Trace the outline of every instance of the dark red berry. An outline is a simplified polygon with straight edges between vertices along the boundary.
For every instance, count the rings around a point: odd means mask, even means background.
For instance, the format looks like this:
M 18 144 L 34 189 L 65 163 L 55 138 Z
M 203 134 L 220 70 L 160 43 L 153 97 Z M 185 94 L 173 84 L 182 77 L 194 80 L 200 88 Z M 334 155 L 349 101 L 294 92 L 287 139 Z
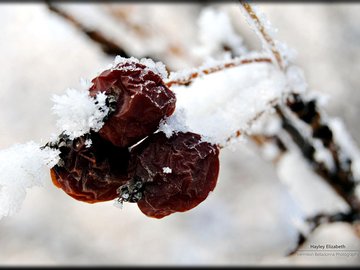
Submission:
M 128 61 L 119 64 L 114 68 L 104 71 L 97 77 L 92 80 L 93 85 L 90 89 L 90 95 L 94 96 L 99 92 L 106 92 L 107 95 L 112 95 L 116 101 L 115 110 L 105 122 L 104 126 L 100 129 L 99 133 L 103 138 L 120 147 L 128 147 L 156 131 L 160 122 L 165 116 L 169 116 L 174 112 L 176 100 L 174 93 L 167 87 L 160 76 L 150 70 L 144 65 L 137 63 Z
M 132 153 L 131 165 L 134 169 L 134 176 L 132 182 L 136 186 L 137 193 L 132 198 L 138 198 L 138 205 L 140 209 L 145 215 L 156 218 L 161 218 L 176 212 L 183 212 L 193 208 L 206 199 L 210 191 L 214 189 L 216 185 L 219 171 L 219 151 L 218 147 L 206 142 L 201 142 L 201 136 L 190 132 L 177 134 L 167 139 L 164 133 L 160 132 L 152 135 L 133 148 Z M 123 190 L 128 191 L 128 185 L 124 185 Z M 125 194 L 127 198 L 130 194 Z
M 102 202 L 115 199 L 118 196 L 117 189 L 127 181 L 127 172 L 130 155 L 128 149 L 116 147 L 96 134 L 87 135 L 71 140 L 65 136 L 61 136 L 56 146 L 61 152 L 60 157 L 61 159 L 59 163 L 51 169 L 51 175 L 53 183 L 64 191 L 70 196 L 78 200 L 90 203 Z M 92 143 L 90 147 L 87 147 L 86 140 L 91 139 Z

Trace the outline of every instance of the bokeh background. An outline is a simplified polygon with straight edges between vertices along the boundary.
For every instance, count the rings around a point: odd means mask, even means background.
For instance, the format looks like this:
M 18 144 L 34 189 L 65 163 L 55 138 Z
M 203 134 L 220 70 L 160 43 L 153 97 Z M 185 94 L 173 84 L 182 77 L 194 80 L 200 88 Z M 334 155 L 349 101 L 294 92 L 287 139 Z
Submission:
M 329 264 L 360 265 L 360 257 L 328 257 L 284 256 L 297 242 L 297 230 L 290 219 L 298 212 L 298 202 L 279 180 L 273 165 L 261 157 L 259 150 L 245 142 L 240 142 L 233 150 L 226 149 L 221 152 L 221 172 L 216 189 L 205 201 L 193 210 L 158 220 L 148 218 L 141 213 L 136 205 L 128 204 L 121 210 L 113 206 L 112 202 L 90 205 L 73 200 L 49 182 L 44 187 L 30 189 L 20 213 L 0 220 L 0 265 L 284 265 L 324 265 Z M 90 79 L 114 60 L 107 55 L 81 31 L 40 3 L 0 3 L 0 149 L 31 140 L 44 143 L 55 130 L 56 119 L 51 113 L 51 95 L 63 93 L 66 88 L 80 88 L 80 77 Z M 360 3 L 338 3 L 333 4 L 277 3 L 256 4 L 278 30 L 276 37 L 298 51 L 296 63 L 303 68 L 309 84 L 313 90 L 328 96 L 328 102 L 325 108 L 329 115 L 341 117 L 355 140 L 360 143 L 360 126 L 358 122 L 360 99 L 360 49 Z M 114 3 L 110 4 L 71 3 L 59 6 L 91 29 L 100 30 L 135 57 L 152 56 L 166 63 L 174 70 L 198 64 L 186 50 L 195 45 L 198 33 L 197 19 L 205 4 L 165 3 L 137 4 Z M 349 224 L 343 223 L 320 226 L 305 244 L 345 244 L 349 249 L 360 250 L 359 240 Z M 238 4 L 211 4 L 228 13 L 236 28 L 250 48 L 260 47 L 241 14 Z M 319 189 L 319 197 L 309 204 L 316 208 L 322 197 Z

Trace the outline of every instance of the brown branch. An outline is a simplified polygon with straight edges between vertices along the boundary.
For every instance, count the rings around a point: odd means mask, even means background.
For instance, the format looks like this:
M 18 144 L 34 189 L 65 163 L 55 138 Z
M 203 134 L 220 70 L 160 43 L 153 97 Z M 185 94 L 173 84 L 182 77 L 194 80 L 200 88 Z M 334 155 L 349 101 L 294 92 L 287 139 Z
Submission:
M 123 57 L 129 57 L 125 50 L 123 49 L 113 41 L 107 37 L 99 31 L 89 29 L 74 17 L 47 1 L 47 6 L 49 10 L 55 13 L 70 23 L 87 36 L 91 40 L 100 46 L 104 53 L 112 56 L 119 55 Z

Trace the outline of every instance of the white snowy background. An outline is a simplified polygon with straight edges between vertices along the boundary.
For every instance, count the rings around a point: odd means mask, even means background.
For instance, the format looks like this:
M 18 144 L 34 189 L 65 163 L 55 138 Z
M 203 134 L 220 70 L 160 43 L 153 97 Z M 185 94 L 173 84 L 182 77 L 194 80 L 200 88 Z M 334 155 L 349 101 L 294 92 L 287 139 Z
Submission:
M 0 219 L 0 265 L 221 265 L 344 264 L 359 265 L 360 257 L 309 257 L 303 256 L 283 257 L 296 244 L 297 230 L 291 221 L 303 211 L 327 210 L 336 205 L 341 205 L 336 198 L 330 199 L 326 188 L 309 180 L 298 162 L 287 159 L 296 183 L 304 181 L 310 190 L 302 189 L 304 184 L 292 194 L 287 186 L 279 181 L 279 175 L 289 174 L 289 170 L 277 172 L 275 167 L 261 156 L 260 151 L 248 142 L 242 141 L 231 148 L 222 150 L 220 175 L 216 189 L 201 205 L 185 213 L 175 214 L 160 220 L 151 219 L 143 215 L 136 205 L 128 204 L 121 210 L 113 206 L 111 202 L 91 205 L 73 200 L 49 181 L 44 186 L 30 189 L 21 210 L 17 214 Z M 99 47 L 72 26 L 40 4 L 17 4 L 1 3 L 0 8 L 0 149 L 5 149 L 17 143 L 24 143 L 33 140 L 39 143 L 46 142 L 52 133 L 56 131 L 56 118 L 51 112 L 53 94 L 63 94 L 68 87 L 80 88 L 80 77 L 90 79 L 114 60 L 104 55 Z M 297 64 L 303 68 L 310 87 L 315 91 L 328 95 L 327 111 L 330 115 L 341 117 L 355 140 L 360 143 L 360 126 L 358 122 L 360 99 L 359 91 L 360 53 L 359 47 L 360 31 L 360 4 L 281 4 L 272 3 L 258 5 L 278 30 L 277 38 L 298 51 Z M 197 19 L 201 9 L 201 5 L 169 4 L 146 5 L 142 11 L 147 20 L 160 27 L 168 40 L 191 47 L 197 35 Z M 320 227 L 305 244 L 345 244 L 348 249 L 360 250 L 360 242 L 348 224 L 339 223 Z M 151 40 L 146 44 L 142 44 L 119 27 L 115 38 L 121 40 L 136 53 L 140 53 L 143 47 L 167 58 L 161 50 L 165 45 Z M 246 45 L 256 47 L 258 43 L 248 28 L 237 5 L 227 4 L 219 7 L 229 13 L 243 35 Z M 98 26 L 102 16 L 94 14 L 94 5 L 81 3 L 69 7 L 86 21 L 86 15 L 94 19 L 87 22 Z M 170 63 L 177 68 L 187 68 L 189 64 L 178 59 Z

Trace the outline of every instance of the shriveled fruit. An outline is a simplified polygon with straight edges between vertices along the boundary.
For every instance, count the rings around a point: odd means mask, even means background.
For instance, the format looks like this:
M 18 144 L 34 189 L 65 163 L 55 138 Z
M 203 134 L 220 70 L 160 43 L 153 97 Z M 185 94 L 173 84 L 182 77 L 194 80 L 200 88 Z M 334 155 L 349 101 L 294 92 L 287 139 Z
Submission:
M 183 212 L 191 209 L 206 199 L 210 191 L 214 189 L 216 185 L 219 171 L 219 151 L 218 147 L 206 142 L 201 142 L 201 136 L 190 132 L 176 134 L 169 138 L 166 137 L 164 133 L 160 132 L 152 135 L 136 146 L 132 150 L 131 166 L 134 171 L 133 184 L 137 185 L 137 192 L 141 191 L 141 196 L 132 196 L 132 198 L 139 198 L 138 203 L 139 208 L 145 215 L 157 218 L 161 218 L 176 212 Z M 139 183 L 143 185 L 139 189 Z M 128 190 L 125 184 L 125 190 Z M 129 197 L 128 193 L 125 197 Z
M 169 116 L 174 112 L 176 100 L 174 93 L 167 87 L 160 76 L 149 69 L 144 65 L 135 62 L 125 61 L 110 69 L 103 72 L 97 77 L 92 80 L 93 85 L 89 90 L 91 96 L 94 96 L 100 91 L 113 96 L 116 101 L 115 110 L 105 122 L 99 133 L 103 138 L 120 147 L 128 147 L 156 131 L 160 122 L 165 116 Z
M 61 135 L 56 145 L 51 147 L 56 147 L 61 151 L 59 164 L 55 166 L 51 169 L 51 175 L 53 183 L 64 191 L 70 196 L 78 200 L 90 203 L 102 202 L 112 200 L 118 196 L 117 189 L 128 180 L 127 174 L 129 159 L 129 152 L 127 148 L 122 148 L 116 147 L 96 134 L 89 134 L 72 140 L 68 139 L 65 135 Z M 87 147 L 89 140 L 91 140 L 91 146 Z

